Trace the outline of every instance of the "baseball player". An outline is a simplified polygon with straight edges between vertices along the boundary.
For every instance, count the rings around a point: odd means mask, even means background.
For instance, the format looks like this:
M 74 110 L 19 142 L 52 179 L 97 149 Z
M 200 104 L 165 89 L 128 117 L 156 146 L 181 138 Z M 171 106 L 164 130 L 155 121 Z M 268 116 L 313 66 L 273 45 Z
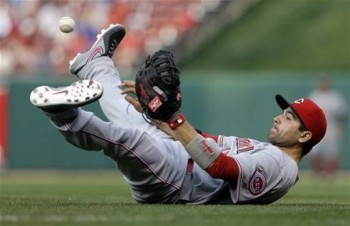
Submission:
M 309 98 L 319 105 L 324 111 L 327 121 L 327 131 L 322 141 L 315 146 L 312 153 L 310 153 L 310 161 L 313 172 L 318 176 L 331 176 L 329 177 L 335 176 L 339 159 L 340 143 L 343 133 L 343 125 L 345 125 L 346 117 L 348 109 L 346 101 L 339 91 L 333 88 L 330 79 L 323 75 L 317 81 L 315 89 L 309 94 Z
M 303 156 L 323 138 L 326 128 L 326 121 L 322 110 L 310 100 L 302 98 L 292 103 L 287 102 L 282 96 L 276 95 L 277 104 L 281 107 L 282 113 L 273 119 L 273 125 L 268 134 L 269 143 L 235 136 L 209 136 L 194 129 L 181 112 L 181 96 L 179 74 L 171 53 L 167 51 L 159 51 L 148 58 L 138 72 L 135 87 L 137 98 L 125 97 L 125 93 L 134 93 L 133 84 L 125 83 L 127 89 L 123 92 L 120 77 L 111 59 L 115 49 L 125 35 L 124 26 L 116 24 L 102 31 L 96 41 L 88 51 L 75 57 L 70 63 L 70 71 L 81 79 L 69 86 L 56 88 L 41 86 L 32 90 L 30 97 L 31 103 L 44 111 L 54 125 L 70 143 L 85 150 L 94 151 L 102 151 L 115 162 L 129 186 L 133 197 L 137 202 L 145 203 L 232 204 L 270 204 L 285 195 L 298 180 L 298 164 Z M 79 108 L 98 99 L 104 113 L 110 122 L 103 121 L 91 113 Z M 146 115 L 152 123 L 146 122 L 142 116 Z M 140 114 L 136 109 L 142 110 L 145 114 Z

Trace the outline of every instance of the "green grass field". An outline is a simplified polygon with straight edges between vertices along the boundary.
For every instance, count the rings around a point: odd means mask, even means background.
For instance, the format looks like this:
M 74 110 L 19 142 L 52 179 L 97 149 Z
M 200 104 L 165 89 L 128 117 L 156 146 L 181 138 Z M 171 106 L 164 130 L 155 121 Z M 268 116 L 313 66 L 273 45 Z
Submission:
M 349 51 L 350 17 L 350 0 L 263 0 L 253 7 L 235 23 L 229 24 L 194 53 L 180 61 L 182 70 L 199 70 L 203 71 L 218 70 L 278 70 L 296 71 L 303 70 L 330 71 L 335 70 L 348 70 L 350 57 Z
M 285 225 L 318 225 L 349 225 L 350 219 L 350 195 L 349 172 L 340 173 L 336 179 L 330 180 L 323 180 L 312 177 L 308 172 L 302 172 L 298 183 L 289 194 L 276 203 L 265 206 L 246 205 L 242 206 L 229 205 L 225 206 L 215 205 L 147 205 L 135 203 L 132 199 L 127 186 L 118 171 L 37 171 L 23 170 L 21 171 L 9 171 L 1 176 L 1 196 L 0 200 L 1 206 L 0 225 L 36 225 L 153 225 L 196 225 L 200 226 L 209 225 L 267 225 L 271 226 L 276 225 L 280 226 Z

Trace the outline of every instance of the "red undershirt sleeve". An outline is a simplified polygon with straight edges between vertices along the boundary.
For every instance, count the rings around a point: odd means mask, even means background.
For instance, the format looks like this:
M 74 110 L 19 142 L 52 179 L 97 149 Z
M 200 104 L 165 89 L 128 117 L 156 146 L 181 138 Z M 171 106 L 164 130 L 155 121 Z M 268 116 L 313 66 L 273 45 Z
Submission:
M 238 180 L 239 172 L 239 168 L 238 164 L 234 158 L 226 155 L 222 153 L 221 152 L 219 156 L 218 157 L 210 167 L 206 170 L 210 176 L 211 175 L 214 178 L 223 179 L 229 181 L 234 181 Z

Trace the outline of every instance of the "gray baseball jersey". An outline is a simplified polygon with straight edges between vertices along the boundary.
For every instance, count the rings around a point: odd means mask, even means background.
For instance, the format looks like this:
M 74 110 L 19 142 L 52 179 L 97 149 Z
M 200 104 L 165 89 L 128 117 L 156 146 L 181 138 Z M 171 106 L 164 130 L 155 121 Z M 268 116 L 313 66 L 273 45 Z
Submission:
M 104 122 L 92 113 L 79 109 L 78 117 L 72 122 L 68 124 L 63 124 L 54 120 L 59 118 L 59 112 L 52 121 L 70 143 L 85 150 L 103 150 L 104 154 L 113 160 L 124 176 L 126 181 L 129 185 L 134 199 L 139 202 L 148 203 L 191 203 L 195 204 L 206 203 L 271 203 L 284 195 L 297 182 L 298 166 L 289 156 L 273 145 L 250 139 L 244 139 L 236 137 L 219 136 L 217 142 L 222 152 L 236 159 L 240 168 L 240 174 L 237 182 L 214 179 L 196 164 L 192 166 L 190 158 L 185 149 L 179 141 L 175 141 L 154 126 L 144 121 L 141 115 L 130 105 L 126 102 L 121 94 L 120 77 L 110 58 L 106 57 L 101 57 L 86 65 L 77 75 L 82 79 L 91 79 L 99 81 L 104 87 L 104 93 L 100 100 L 101 107 L 105 115 L 112 122 Z

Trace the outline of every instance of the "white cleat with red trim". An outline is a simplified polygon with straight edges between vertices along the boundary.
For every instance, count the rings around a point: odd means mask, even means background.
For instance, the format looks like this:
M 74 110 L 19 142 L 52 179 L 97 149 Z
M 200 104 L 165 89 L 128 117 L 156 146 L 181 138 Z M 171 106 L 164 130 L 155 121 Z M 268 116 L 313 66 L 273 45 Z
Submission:
M 99 82 L 91 80 L 80 80 L 70 84 L 72 85 L 55 88 L 48 86 L 40 86 L 33 89 L 30 95 L 30 100 L 33 105 L 45 111 L 52 111 L 52 112 L 65 110 L 66 109 L 79 107 L 88 104 L 97 100 L 102 96 L 103 92 L 103 87 Z
M 75 75 L 89 62 L 99 57 L 104 56 L 112 57 L 114 52 L 118 45 L 122 40 L 126 32 L 124 26 L 119 24 L 111 24 L 108 29 L 104 29 L 97 35 L 97 39 L 89 50 L 83 53 L 79 53 L 69 62 L 70 66 L 70 72 Z

